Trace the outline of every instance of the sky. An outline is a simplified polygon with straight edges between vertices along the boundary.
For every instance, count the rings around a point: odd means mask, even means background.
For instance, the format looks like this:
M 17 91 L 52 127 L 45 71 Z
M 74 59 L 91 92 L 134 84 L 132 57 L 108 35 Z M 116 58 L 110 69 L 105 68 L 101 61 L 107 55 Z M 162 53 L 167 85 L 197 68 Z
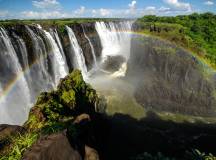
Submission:
M 110 17 L 117 18 L 135 18 L 140 17 L 146 15 L 171 16 L 186 14 L 196 12 L 200 13 L 209 11 L 215 13 L 216 13 L 216 0 L 0 0 L 0 19 L 40 19 L 63 18 L 83 17 L 104 18 Z

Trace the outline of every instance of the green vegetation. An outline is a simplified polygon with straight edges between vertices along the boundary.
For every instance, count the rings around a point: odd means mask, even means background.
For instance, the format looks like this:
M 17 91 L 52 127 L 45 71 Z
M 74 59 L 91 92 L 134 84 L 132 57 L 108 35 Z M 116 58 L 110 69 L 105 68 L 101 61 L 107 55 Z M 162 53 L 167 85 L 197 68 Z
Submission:
M 145 34 L 152 34 L 150 35 L 158 36 L 175 43 L 179 46 L 181 46 L 190 50 L 203 59 L 209 63 L 214 67 L 216 67 L 216 15 L 209 13 L 199 14 L 195 13 L 190 15 L 184 15 L 173 17 L 159 17 L 152 15 L 148 16 L 144 16 L 144 17 L 137 20 L 138 31 Z
M 19 135 L 15 137 L 12 137 L 11 142 L 12 140 L 11 145 L 13 146 L 10 150 L 10 152 L 8 152 L 8 155 L 0 157 L 0 160 L 17 160 L 21 159 L 23 154 L 37 139 L 38 138 L 38 134 L 36 133 L 27 133 L 23 135 Z
M 56 91 L 46 92 L 42 93 L 38 98 L 37 102 L 30 112 L 29 117 L 27 121 L 24 125 L 26 131 L 20 135 L 16 135 L 12 136 L 8 142 L 9 144 L 5 146 L 2 152 L 2 157 L 0 160 L 17 160 L 21 158 L 26 150 L 40 137 L 68 129 L 68 133 L 74 137 L 78 131 L 73 122 L 74 118 L 81 113 L 85 113 L 90 115 L 94 113 L 94 107 L 97 102 L 98 98 L 95 90 L 91 88 L 91 86 L 85 83 L 79 70 L 75 70 L 61 81 Z M 0 155 L 1 158 L 1 152 Z
M 36 19 L 20 20 L 16 19 L 10 20 L 0 20 L 0 26 L 9 26 L 20 25 L 35 24 L 39 24 L 45 27 L 48 26 L 52 26 L 59 27 L 62 32 L 64 31 L 64 27 L 61 26 L 63 26 L 77 23 L 81 24 L 82 23 L 87 23 L 99 21 L 118 21 L 121 19 L 105 18 L 67 18 L 63 19 Z

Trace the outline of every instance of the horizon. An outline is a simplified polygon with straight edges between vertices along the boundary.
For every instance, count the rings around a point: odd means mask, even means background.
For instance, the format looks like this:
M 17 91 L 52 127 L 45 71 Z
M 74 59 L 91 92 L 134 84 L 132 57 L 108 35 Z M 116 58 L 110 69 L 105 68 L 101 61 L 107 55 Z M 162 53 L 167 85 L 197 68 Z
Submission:
M 89 1 L 85 0 L 81 0 L 77 1 L 73 0 L 0 0 L 0 20 L 10 20 L 14 19 L 27 20 L 31 20 L 35 19 L 39 20 L 44 19 L 56 19 L 79 18 L 138 18 L 146 15 L 167 16 L 186 15 L 194 13 L 199 13 L 210 12 L 214 14 L 216 13 L 215 0 L 154 0 L 150 1 L 140 0 L 118 0 L 120 1 L 110 0 L 108 3 L 104 0 L 93 0 Z

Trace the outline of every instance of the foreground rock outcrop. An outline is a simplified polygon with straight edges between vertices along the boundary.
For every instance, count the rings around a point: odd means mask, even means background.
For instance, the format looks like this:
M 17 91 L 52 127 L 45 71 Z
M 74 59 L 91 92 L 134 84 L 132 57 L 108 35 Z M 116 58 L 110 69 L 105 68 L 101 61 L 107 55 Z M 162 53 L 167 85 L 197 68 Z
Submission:
M 13 136 L 5 143 L 1 143 L 1 147 L 3 160 L 11 158 L 12 159 L 37 160 L 45 160 L 49 159 L 58 160 L 77 160 L 81 159 L 92 160 L 98 160 L 99 158 L 98 152 L 94 148 L 95 144 L 94 125 L 93 126 L 96 114 L 95 109 L 97 106 L 99 100 L 95 90 L 91 88 L 91 86 L 85 83 L 79 70 L 75 70 L 62 80 L 55 91 L 41 93 L 35 105 L 31 110 L 28 119 L 23 127 L 1 126 L 1 136 Z M 18 135 L 12 133 L 20 131 Z

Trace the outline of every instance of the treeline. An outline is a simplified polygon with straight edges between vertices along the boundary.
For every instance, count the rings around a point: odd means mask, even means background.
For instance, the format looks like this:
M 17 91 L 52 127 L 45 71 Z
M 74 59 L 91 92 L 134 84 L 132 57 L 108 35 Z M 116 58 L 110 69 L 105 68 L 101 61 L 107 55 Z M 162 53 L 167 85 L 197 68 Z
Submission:
M 202 56 L 207 59 L 215 66 L 216 66 L 216 15 L 208 12 L 209 13 L 197 14 L 199 13 L 194 13 L 190 15 L 181 15 L 174 17 L 165 17 L 167 16 L 162 17 L 151 15 L 145 16 L 139 19 L 138 20 L 137 22 L 140 28 L 144 31 L 148 28 L 150 32 L 158 35 L 180 44 L 198 53 L 201 57 Z

